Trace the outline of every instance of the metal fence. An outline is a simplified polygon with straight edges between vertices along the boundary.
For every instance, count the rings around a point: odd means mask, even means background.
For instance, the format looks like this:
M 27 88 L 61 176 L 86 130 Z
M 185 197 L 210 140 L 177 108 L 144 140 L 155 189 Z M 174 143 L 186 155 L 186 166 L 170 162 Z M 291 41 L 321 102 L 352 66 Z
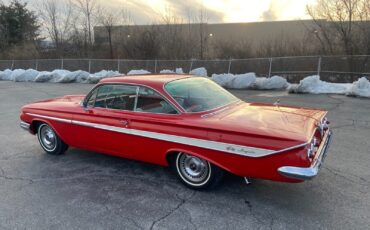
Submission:
M 351 82 L 360 77 L 370 75 L 370 56 L 364 55 L 356 56 L 305 56 L 283 57 L 260 58 L 240 59 L 218 60 L 199 60 L 195 59 L 187 60 L 134 60 L 118 59 L 114 60 L 110 59 L 46 59 L 24 60 L 0 60 L 0 70 L 9 69 L 35 69 L 39 71 L 51 71 L 55 69 L 64 69 L 72 71 L 79 70 L 83 70 L 92 73 L 98 72 L 102 70 L 113 70 L 122 73 L 126 73 L 131 70 L 138 69 L 143 69 L 154 73 L 158 73 L 163 69 L 174 70 L 177 68 L 181 68 L 187 73 L 196 68 L 203 67 L 207 69 L 209 77 L 213 74 L 228 73 L 238 74 L 250 72 L 255 72 L 258 76 L 265 77 L 270 77 L 274 75 L 282 76 L 286 78 L 291 82 L 297 82 L 303 78 L 310 75 L 320 75 L 323 80 L 334 82 Z

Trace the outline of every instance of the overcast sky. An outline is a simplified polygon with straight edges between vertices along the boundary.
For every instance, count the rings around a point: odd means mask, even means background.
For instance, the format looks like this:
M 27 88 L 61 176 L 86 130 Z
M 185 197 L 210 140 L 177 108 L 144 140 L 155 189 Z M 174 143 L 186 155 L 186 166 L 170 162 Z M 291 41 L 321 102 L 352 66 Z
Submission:
M 206 9 L 208 16 L 208 22 L 212 23 L 229 22 L 243 22 L 266 21 L 284 20 L 307 19 L 305 8 L 307 4 L 314 4 L 317 0 L 95 0 L 105 7 L 110 8 L 124 8 L 129 11 L 132 19 L 135 24 L 149 24 L 155 21 L 159 21 L 161 17 L 168 9 L 176 15 L 186 19 L 190 15 L 195 15 L 202 8 Z M 38 1 L 48 1 L 46 0 L 21 0 L 27 2 L 32 6 Z M 9 2 L 12 0 L 1 0 L 4 2 Z M 59 0 L 62 1 L 69 1 L 67 0 Z

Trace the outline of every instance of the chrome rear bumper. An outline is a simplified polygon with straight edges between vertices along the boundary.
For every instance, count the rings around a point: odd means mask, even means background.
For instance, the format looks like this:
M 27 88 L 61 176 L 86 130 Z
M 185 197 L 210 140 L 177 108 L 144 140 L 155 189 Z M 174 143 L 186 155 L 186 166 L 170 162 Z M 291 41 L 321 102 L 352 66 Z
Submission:
M 310 167 L 305 168 L 303 167 L 285 166 L 278 168 L 278 172 L 282 175 L 290 178 L 302 180 L 308 180 L 313 178 L 317 175 L 324 160 L 327 154 L 328 149 L 330 144 L 332 135 L 332 131 L 328 130 L 324 136 L 323 141 L 318 150 L 315 158 L 312 163 Z
M 20 127 L 25 130 L 29 132 L 31 132 L 30 125 L 31 124 L 21 121 L 20 123 Z

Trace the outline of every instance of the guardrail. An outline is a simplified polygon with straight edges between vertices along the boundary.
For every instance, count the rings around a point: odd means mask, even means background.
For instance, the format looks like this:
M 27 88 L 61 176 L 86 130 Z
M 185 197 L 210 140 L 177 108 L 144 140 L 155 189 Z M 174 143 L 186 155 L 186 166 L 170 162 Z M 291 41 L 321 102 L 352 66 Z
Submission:
M 133 69 L 144 69 L 153 73 L 158 73 L 165 69 L 174 70 L 181 67 L 187 74 L 190 70 L 202 67 L 206 68 L 209 76 L 215 73 L 230 73 L 237 74 L 249 72 L 255 72 L 258 76 L 265 77 L 270 77 L 274 75 L 279 75 L 288 78 L 289 81 L 296 82 L 309 75 L 320 75 L 322 79 L 334 82 L 351 82 L 364 75 L 370 76 L 370 55 L 358 55 L 356 56 L 302 56 L 280 57 L 237 59 L 199 60 L 195 59 L 185 60 L 138 60 L 116 59 L 44 59 L 22 60 L 0 60 L 0 70 L 9 69 L 27 69 L 31 68 L 40 71 L 51 71 L 55 69 L 64 69 L 72 71 L 77 70 L 83 70 L 93 73 L 102 70 L 113 70 L 125 73 Z

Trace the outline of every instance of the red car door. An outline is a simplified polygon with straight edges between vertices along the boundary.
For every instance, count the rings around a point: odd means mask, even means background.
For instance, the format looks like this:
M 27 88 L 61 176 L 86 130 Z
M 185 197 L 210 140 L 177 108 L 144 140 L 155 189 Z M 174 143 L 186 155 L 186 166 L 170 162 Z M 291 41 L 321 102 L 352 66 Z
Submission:
M 182 119 L 181 113 L 163 96 L 151 89 L 140 85 L 139 89 L 137 102 L 135 106 L 135 110 L 129 118 L 129 127 L 133 135 L 137 134 L 132 143 L 132 156 L 134 159 L 161 164 L 163 158 L 157 154 L 165 154 L 169 148 L 171 148 L 172 143 L 165 140 L 161 137 L 161 134 L 177 135 L 181 131 L 177 123 L 181 123 Z
M 81 110 L 72 117 L 73 130 L 76 141 L 76 147 L 78 147 L 91 150 L 120 156 L 127 157 L 131 154 L 133 144 L 135 136 L 129 135 L 130 118 L 133 112 L 138 88 L 136 86 L 113 84 L 99 85 L 90 95 L 86 107 L 81 107 Z

